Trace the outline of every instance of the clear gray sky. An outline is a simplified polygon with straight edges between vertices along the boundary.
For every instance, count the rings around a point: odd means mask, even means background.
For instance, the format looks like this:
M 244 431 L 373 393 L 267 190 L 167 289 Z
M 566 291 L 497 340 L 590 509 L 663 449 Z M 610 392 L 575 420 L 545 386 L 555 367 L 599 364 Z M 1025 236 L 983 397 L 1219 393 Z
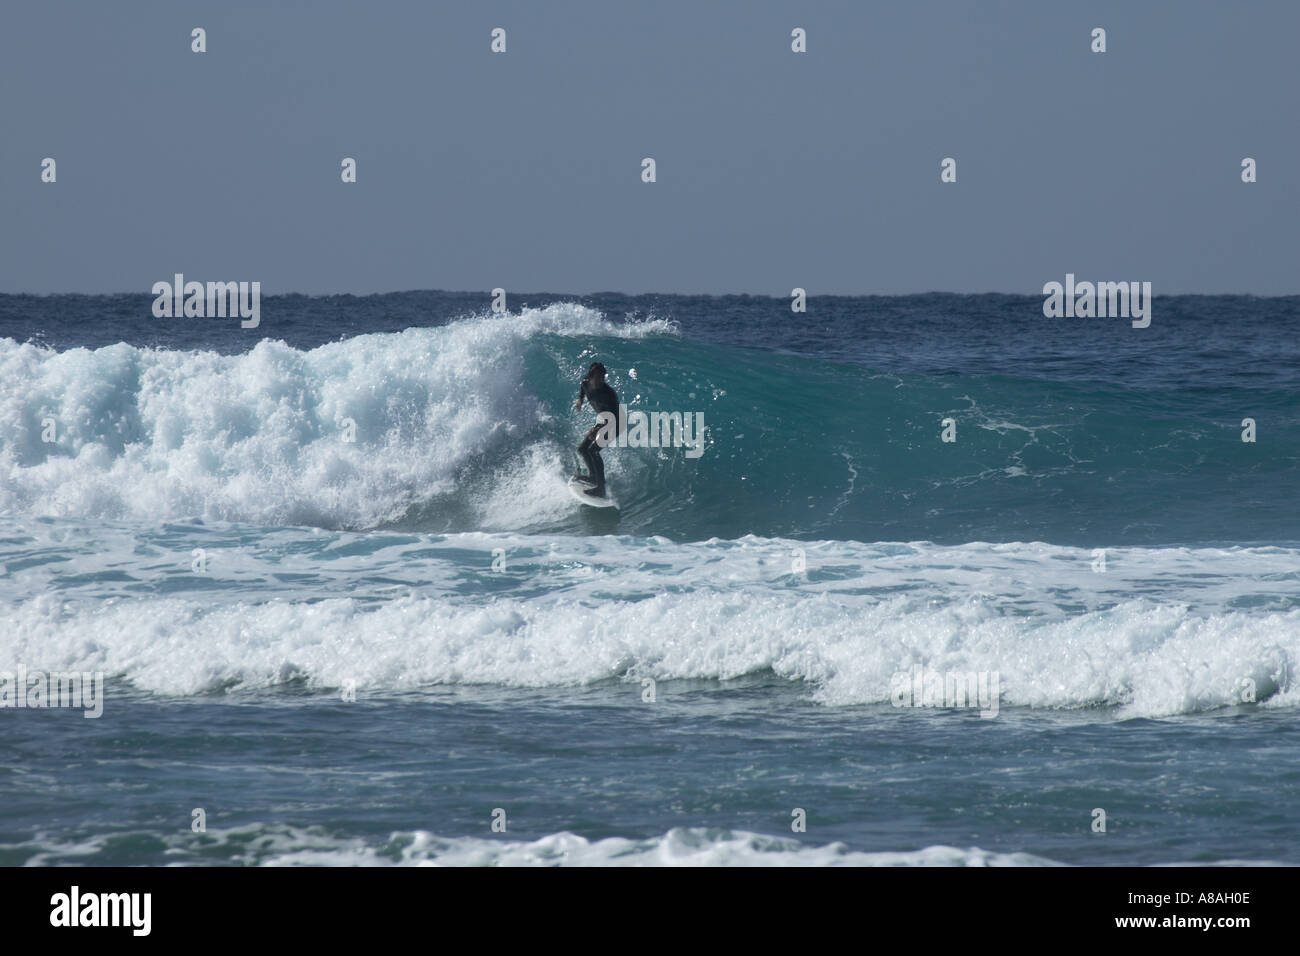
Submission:
M 1291 0 L 1228 2 L 930 2 L 923 0 L 836 2 L 529 0 L 522 2 L 288 2 L 281 0 L 66 2 L 5 3 L 0 20 L 0 292 L 142 292 L 180 270 L 191 280 L 261 280 L 264 292 L 359 293 L 427 288 L 568 292 L 831 293 L 899 293 L 935 290 L 1038 293 L 1046 280 L 1151 280 L 1156 292 L 1300 293 L 1300 4 Z M 358 183 L 340 182 L 342 157 L 358 160 Z M 1108 53 L 1090 53 L 1090 31 L 1106 28 Z M 939 182 L 942 158 L 957 159 L 958 182 Z M 507 53 L 490 53 L 491 29 L 507 29 Z M 1240 161 L 1257 159 L 1259 182 L 1241 183 Z M 806 28 L 808 53 L 790 52 L 792 28 Z M 207 29 L 207 53 L 190 52 L 190 30 Z M 41 160 L 56 158 L 58 183 L 40 182 Z M 658 182 L 640 182 L 644 156 L 656 158 Z

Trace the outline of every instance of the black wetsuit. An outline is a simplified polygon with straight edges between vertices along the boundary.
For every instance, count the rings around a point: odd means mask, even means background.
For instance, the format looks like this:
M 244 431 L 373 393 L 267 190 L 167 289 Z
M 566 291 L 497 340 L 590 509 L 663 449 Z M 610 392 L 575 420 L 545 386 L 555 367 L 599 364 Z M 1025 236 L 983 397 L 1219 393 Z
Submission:
M 587 478 L 594 483 L 593 494 L 603 495 L 605 487 L 604 467 L 596 437 L 602 426 L 598 425 L 589 430 L 584 440 L 578 447 L 578 452 L 588 468 Z M 593 387 L 585 378 L 580 387 L 580 399 L 585 398 L 596 413 L 609 412 L 614 416 L 621 432 L 622 422 L 618 421 L 619 411 L 619 402 L 616 392 L 605 382 Z

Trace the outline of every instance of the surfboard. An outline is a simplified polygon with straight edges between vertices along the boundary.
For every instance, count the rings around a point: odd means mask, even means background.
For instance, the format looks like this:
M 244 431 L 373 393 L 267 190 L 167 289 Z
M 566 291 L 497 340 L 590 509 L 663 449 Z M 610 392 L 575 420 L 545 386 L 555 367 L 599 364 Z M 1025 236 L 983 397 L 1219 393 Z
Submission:
M 617 510 L 619 506 L 616 500 L 609 494 L 607 485 L 605 496 L 601 497 L 592 495 L 588 493 L 593 486 L 589 482 L 575 477 L 569 480 L 568 487 L 572 495 L 583 504 L 597 508 L 613 508 Z

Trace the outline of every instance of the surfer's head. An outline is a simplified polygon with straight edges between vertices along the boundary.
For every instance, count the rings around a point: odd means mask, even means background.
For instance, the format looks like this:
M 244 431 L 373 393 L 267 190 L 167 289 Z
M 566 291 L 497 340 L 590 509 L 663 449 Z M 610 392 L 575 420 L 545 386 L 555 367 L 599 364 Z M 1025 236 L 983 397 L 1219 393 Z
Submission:
M 598 383 L 604 380 L 606 373 L 606 369 L 604 365 L 598 362 L 593 362 L 589 367 L 588 371 L 586 376 L 587 380 Z

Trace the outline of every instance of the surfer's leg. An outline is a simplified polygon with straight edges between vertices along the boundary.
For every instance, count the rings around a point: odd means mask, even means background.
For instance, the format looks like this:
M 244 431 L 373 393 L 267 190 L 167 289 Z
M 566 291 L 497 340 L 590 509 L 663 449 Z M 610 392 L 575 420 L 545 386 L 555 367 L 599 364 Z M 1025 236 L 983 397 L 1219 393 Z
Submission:
M 595 436 L 598 430 L 598 426 L 590 429 L 583 441 L 577 448 L 580 457 L 587 467 L 587 475 L 579 474 L 574 477 L 593 482 L 597 481 L 596 470 L 598 465 L 593 464 L 593 459 L 599 463 L 598 451 L 595 441 Z
M 597 496 L 603 496 L 605 491 L 605 480 L 604 467 L 599 447 L 592 447 L 589 459 L 589 466 L 591 477 L 595 484 L 590 494 Z
M 604 494 L 605 481 L 603 461 L 600 455 L 600 448 L 596 441 L 596 436 L 601 426 L 595 426 L 589 430 L 583 442 L 578 449 L 580 454 L 588 468 L 588 475 L 584 477 L 595 485 L 590 493 L 599 496 Z
M 576 448 L 581 461 L 586 465 L 587 459 L 586 441 L 585 441 Z M 581 468 L 573 475 L 573 478 L 583 480 L 588 479 L 588 474 L 584 474 Z M 588 472 L 589 474 L 589 465 Z

